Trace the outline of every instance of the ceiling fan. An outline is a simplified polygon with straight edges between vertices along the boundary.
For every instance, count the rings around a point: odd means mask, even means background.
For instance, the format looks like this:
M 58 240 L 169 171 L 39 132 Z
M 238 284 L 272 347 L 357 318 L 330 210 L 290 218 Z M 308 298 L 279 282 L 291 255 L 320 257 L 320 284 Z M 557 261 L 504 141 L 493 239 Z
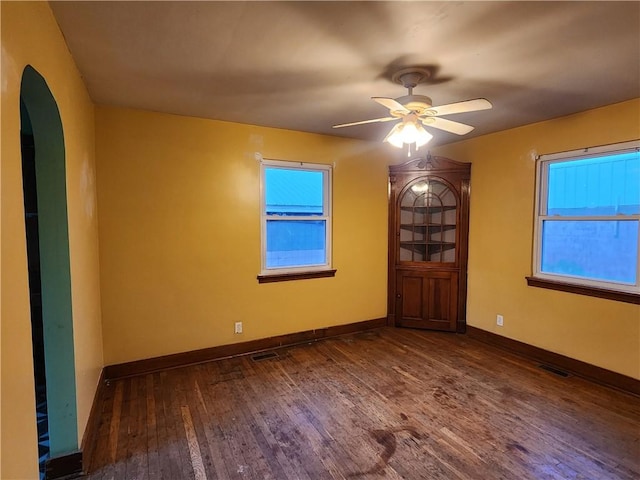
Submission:
M 395 99 L 384 97 L 372 97 L 373 100 L 389 109 L 389 116 L 356 122 L 334 125 L 333 128 L 339 128 L 379 122 L 402 121 L 393 127 L 384 140 L 399 148 L 406 144 L 410 145 L 415 143 L 417 148 L 427 143 L 433 137 L 421 126 L 424 125 L 459 135 L 464 135 L 472 131 L 474 127 L 466 124 L 446 119 L 440 116 L 490 109 L 492 105 L 489 101 L 483 98 L 469 100 L 437 106 L 433 106 L 431 98 L 423 95 L 413 95 L 413 88 L 428 79 L 431 73 L 428 69 L 417 67 L 409 67 L 400 70 L 391 77 L 393 81 L 401 84 L 407 89 L 409 94 Z

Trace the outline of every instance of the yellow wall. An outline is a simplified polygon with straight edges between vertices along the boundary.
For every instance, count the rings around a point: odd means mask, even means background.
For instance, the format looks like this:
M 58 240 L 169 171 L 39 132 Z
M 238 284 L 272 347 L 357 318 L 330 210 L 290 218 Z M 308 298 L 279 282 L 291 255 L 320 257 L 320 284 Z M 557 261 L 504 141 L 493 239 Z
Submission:
M 437 149 L 437 153 L 457 160 L 472 162 L 471 202 L 467 321 L 470 325 L 558 353 L 629 376 L 640 379 L 640 306 L 527 286 L 525 279 L 532 271 L 532 256 L 535 168 L 535 155 L 626 141 L 640 138 L 640 100 L 634 100 L 557 119 L 463 141 Z M 504 315 L 504 327 L 496 327 L 496 314 Z
M 47 2 L 1 2 L 2 42 L 1 113 L 1 234 L 1 280 L 2 436 L 2 469 L 0 476 L 3 480 L 38 478 L 37 445 L 30 318 L 21 169 L 19 96 L 22 71 L 29 63 L 44 77 L 59 107 L 65 140 L 69 232 L 79 443 L 83 435 L 94 395 L 100 370 L 103 365 L 98 262 L 98 234 L 95 185 L 94 109 Z
M 386 317 L 387 201 L 387 158 L 379 144 L 247 125 L 114 108 L 96 107 L 97 180 L 100 209 L 100 255 L 105 364 L 111 364 L 365 320 Z M 258 285 L 256 277 L 260 269 L 259 169 L 254 153 L 259 151 L 265 158 L 335 164 L 333 175 L 333 255 L 336 277 Z M 244 334 L 233 334 L 234 321 L 244 321 Z

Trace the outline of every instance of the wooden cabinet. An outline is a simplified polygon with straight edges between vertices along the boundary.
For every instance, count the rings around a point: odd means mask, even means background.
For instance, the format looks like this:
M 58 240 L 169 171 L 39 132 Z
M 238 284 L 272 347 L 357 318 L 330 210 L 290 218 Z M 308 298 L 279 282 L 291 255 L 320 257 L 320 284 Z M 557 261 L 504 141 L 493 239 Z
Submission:
M 389 288 L 388 319 L 390 325 L 418 328 L 464 332 L 466 324 L 466 292 L 469 201 L 470 164 L 428 155 L 423 158 L 417 158 L 400 165 L 390 166 L 389 229 Z

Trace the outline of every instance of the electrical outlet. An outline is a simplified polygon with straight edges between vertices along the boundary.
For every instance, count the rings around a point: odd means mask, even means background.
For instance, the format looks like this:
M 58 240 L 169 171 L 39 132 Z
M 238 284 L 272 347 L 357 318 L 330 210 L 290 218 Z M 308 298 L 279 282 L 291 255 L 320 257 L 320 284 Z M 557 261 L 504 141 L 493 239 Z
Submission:
M 242 322 L 235 322 L 235 326 L 234 331 L 235 334 L 241 334 L 243 331 L 243 326 Z
M 502 315 L 497 315 L 496 320 L 496 324 L 499 326 L 503 326 L 504 322 L 504 319 Z

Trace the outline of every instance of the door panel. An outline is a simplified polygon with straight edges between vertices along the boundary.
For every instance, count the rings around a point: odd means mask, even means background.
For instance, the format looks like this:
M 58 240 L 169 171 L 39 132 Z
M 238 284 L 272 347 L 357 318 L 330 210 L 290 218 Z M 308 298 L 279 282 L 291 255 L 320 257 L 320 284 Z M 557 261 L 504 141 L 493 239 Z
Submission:
M 405 276 L 403 280 L 400 291 L 403 299 L 402 306 L 403 316 L 407 318 L 418 319 L 423 318 L 424 282 L 424 278 L 421 276 Z
M 448 331 L 456 331 L 457 314 L 458 274 L 453 271 L 417 271 L 399 270 L 397 277 L 397 301 L 396 310 L 398 314 L 395 324 L 406 327 L 430 329 Z

